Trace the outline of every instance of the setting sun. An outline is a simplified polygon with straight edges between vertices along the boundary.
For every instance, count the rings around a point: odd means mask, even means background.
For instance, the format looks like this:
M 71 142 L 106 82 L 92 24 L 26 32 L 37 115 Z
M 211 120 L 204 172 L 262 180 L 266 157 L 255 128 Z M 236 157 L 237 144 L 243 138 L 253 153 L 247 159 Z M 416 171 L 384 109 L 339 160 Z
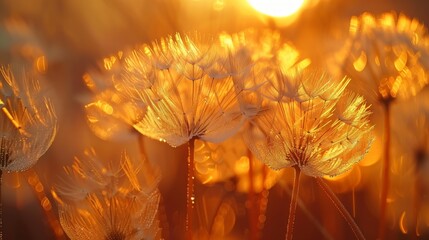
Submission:
M 287 1 L 275 0 L 247 0 L 252 7 L 261 13 L 275 17 L 286 17 L 291 15 L 297 12 L 304 4 L 305 0 L 291 0 Z

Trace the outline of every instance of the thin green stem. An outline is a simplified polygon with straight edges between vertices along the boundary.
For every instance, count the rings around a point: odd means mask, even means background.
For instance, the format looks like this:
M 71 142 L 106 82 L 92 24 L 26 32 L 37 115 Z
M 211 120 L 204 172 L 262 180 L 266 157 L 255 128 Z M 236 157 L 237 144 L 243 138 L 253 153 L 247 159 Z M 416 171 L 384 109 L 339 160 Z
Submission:
M 295 219 L 297 203 L 297 201 L 299 190 L 299 184 L 301 175 L 301 171 L 299 167 L 297 165 L 295 168 L 294 180 L 290 205 L 289 212 L 286 235 L 286 240 L 292 240 L 293 236 L 293 232 Z
M 389 171 L 390 167 L 390 127 L 390 102 L 383 103 L 384 109 L 384 140 L 383 153 L 384 155 L 382 168 L 381 197 L 380 213 L 379 234 L 379 239 L 384 240 L 385 238 L 386 219 L 387 211 L 386 212 L 390 177 Z
M 186 235 L 187 240 L 192 240 L 193 236 L 192 237 L 193 221 L 193 210 L 195 201 L 194 188 L 194 148 L 195 140 L 193 137 L 188 143 L 188 161 L 187 170 L 188 168 L 187 175 L 187 205 L 186 226 Z
M 337 209 L 348 224 L 353 232 L 356 238 L 360 240 L 364 240 L 365 238 L 363 234 L 353 218 L 338 198 L 328 185 L 325 182 L 322 178 L 318 177 L 316 179 L 319 185 L 329 198 Z

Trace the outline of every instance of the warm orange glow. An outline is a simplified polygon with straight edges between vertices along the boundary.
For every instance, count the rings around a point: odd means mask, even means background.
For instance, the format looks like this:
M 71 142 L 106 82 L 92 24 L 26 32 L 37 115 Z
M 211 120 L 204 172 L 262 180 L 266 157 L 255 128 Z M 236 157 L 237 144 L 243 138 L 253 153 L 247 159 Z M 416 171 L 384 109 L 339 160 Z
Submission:
M 97 107 L 101 110 L 106 114 L 108 115 L 112 115 L 113 113 L 113 107 L 108 103 L 104 101 L 100 100 L 99 101 L 92 103 L 86 105 L 86 107 L 96 106 Z M 90 121 L 99 121 L 96 119 L 90 119 Z
M 107 70 L 110 70 L 113 66 L 117 59 L 116 57 L 112 56 L 108 58 L 104 58 L 103 60 L 104 64 L 104 68 Z
M 407 234 L 408 230 L 405 224 L 405 222 L 406 212 L 404 211 L 401 215 L 399 223 L 399 226 L 402 233 Z
M 372 165 L 376 163 L 380 160 L 381 156 L 382 148 L 382 141 L 378 138 L 377 137 L 373 143 L 371 148 L 365 157 L 359 163 L 360 166 L 367 167 Z
M 43 73 L 45 73 L 47 70 L 47 62 L 45 56 L 41 56 L 37 58 L 35 62 L 36 67 L 38 72 Z
M 224 9 L 225 5 L 225 4 L 224 0 L 215 0 L 213 4 L 213 10 L 218 11 L 220 11 Z
M 353 16 L 350 21 L 349 31 L 352 36 L 356 34 L 358 30 L 359 26 L 359 19 L 357 17 Z
M 233 41 L 231 37 L 227 34 L 221 34 L 219 37 L 221 45 L 224 47 L 228 49 L 232 49 L 233 47 Z
M 243 173 L 247 173 L 249 170 L 249 158 L 245 156 L 242 156 L 235 164 L 235 170 L 238 174 Z
M 402 71 L 406 66 L 408 58 L 408 55 L 406 51 L 400 51 L 402 52 L 398 53 L 398 56 L 396 60 L 394 60 L 394 64 L 395 68 L 398 72 Z
M 44 210 L 48 211 L 52 209 L 52 206 L 48 198 L 46 196 L 41 200 L 41 204 L 44 209 Z
M 64 203 L 61 199 L 56 193 L 55 191 L 51 191 L 52 197 L 56 200 L 58 204 L 64 204 Z
M 367 56 L 363 50 L 360 55 L 353 63 L 353 65 L 356 71 L 361 72 L 364 70 L 367 63 Z
M 336 193 L 342 193 L 347 192 L 354 188 L 358 187 L 359 183 L 361 182 L 362 178 L 361 168 L 357 167 L 355 167 L 351 169 L 351 170 L 336 176 L 330 177 L 325 177 L 325 179 L 329 180 L 331 185 Z
M 44 191 L 44 187 L 43 186 L 40 182 L 36 184 L 35 189 L 36 191 L 40 193 Z
M 88 73 L 85 73 L 82 78 L 83 78 L 84 81 L 86 85 L 90 90 L 94 90 L 96 89 L 96 85 L 92 78 L 91 77 Z
M 296 13 L 301 9 L 305 2 L 305 0 L 291 0 L 287 1 L 275 0 L 248 0 L 249 3 L 253 8 L 262 13 L 273 17 L 285 17 L 290 16 Z

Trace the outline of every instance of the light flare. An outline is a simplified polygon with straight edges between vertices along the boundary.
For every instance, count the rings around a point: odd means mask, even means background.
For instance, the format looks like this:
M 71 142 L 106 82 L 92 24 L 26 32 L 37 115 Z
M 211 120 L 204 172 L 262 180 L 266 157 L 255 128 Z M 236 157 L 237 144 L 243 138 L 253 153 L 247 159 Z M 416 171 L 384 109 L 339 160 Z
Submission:
M 248 0 L 248 3 L 256 10 L 266 15 L 268 15 L 274 17 L 287 17 L 297 13 L 304 5 L 306 1 L 307 0 L 291 0 L 287 1 L 275 0 Z

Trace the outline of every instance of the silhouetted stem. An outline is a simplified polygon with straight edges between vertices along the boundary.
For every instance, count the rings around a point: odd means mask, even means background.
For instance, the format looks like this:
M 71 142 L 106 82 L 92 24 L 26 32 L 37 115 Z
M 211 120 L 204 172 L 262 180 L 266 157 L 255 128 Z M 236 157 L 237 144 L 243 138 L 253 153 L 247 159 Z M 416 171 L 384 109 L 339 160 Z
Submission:
M 384 108 L 384 140 L 383 153 L 384 155 L 382 167 L 381 199 L 380 212 L 379 237 L 380 240 L 385 240 L 386 216 L 386 212 L 389 184 L 390 176 L 389 178 L 390 160 L 390 149 L 389 151 L 390 145 L 390 104 L 391 103 L 387 102 L 383 104 Z
M 290 204 L 288 221 L 287 226 L 286 236 L 286 240 L 291 240 L 293 237 L 293 232 L 295 219 L 295 215 L 299 190 L 299 185 L 301 173 L 301 171 L 299 167 L 295 167 L 294 181 L 293 186 L 291 200 Z
M 356 216 L 356 205 L 355 192 L 355 188 L 353 185 L 352 192 L 352 210 L 353 218 L 357 217 Z
M 187 168 L 188 172 L 187 177 L 187 205 L 186 226 L 186 235 L 188 240 L 192 240 L 193 215 L 193 211 L 195 198 L 194 193 L 194 146 L 195 140 L 193 137 L 188 143 L 188 163 Z
M 328 185 L 326 184 L 322 178 L 318 177 L 316 179 L 318 184 L 327 195 L 330 200 L 332 201 L 334 205 L 348 224 L 353 232 L 357 239 L 362 240 L 366 239 L 365 238 L 363 234 L 353 218 L 338 198 Z
M 248 151 L 247 153 L 249 161 L 249 169 L 248 173 L 249 181 L 248 202 L 248 218 L 249 222 L 250 234 L 249 239 L 251 240 L 255 240 L 259 239 L 258 224 L 258 210 L 256 202 L 256 198 L 254 186 L 254 176 L 253 161 L 253 157 L 249 150 L 247 150 Z

